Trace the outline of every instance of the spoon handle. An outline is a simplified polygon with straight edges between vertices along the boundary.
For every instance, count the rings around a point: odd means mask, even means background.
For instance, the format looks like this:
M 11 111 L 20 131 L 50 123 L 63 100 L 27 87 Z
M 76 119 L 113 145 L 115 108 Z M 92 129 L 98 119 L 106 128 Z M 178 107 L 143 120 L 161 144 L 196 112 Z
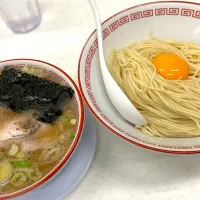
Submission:
M 91 7 L 94 15 L 95 17 L 95 21 L 97 29 L 98 41 L 99 55 L 100 59 L 100 63 L 104 66 L 106 65 L 104 58 L 103 51 L 103 43 L 102 28 L 100 21 L 101 21 L 100 18 L 99 12 L 97 7 L 96 2 L 95 0 L 88 0 Z
M 112 103 L 117 110 L 123 118 L 127 120 L 128 122 L 139 125 L 145 125 L 146 121 L 137 109 L 130 101 L 125 94 L 117 84 L 110 73 L 106 65 L 106 62 L 104 58 L 103 47 L 103 42 L 102 29 L 99 12 L 95 0 L 88 0 L 90 5 L 93 12 L 94 17 L 97 29 L 98 42 L 99 54 L 100 65 L 102 74 L 102 76 L 107 93 Z

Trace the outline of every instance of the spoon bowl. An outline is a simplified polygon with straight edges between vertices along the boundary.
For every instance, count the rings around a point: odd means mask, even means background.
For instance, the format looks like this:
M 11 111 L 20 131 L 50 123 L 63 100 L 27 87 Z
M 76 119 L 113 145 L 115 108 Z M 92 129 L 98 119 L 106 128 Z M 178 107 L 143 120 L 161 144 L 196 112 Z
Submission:
M 131 123 L 137 125 L 146 125 L 147 123 L 143 116 L 141 114 L 137 109 L 130 101 L 123 92 L 112 77 L 106 65 L 103 52 L 103 42 L 102 31 L 99 13 L 96 4 L 95 0 L 89 0 L 90 5 L 93 12 L 94 18 L 96 23 L 98 40 L 99 55 L 101 70 L 104 83 L 107 93 L 112 103 L 121 116 L 126 120 Z

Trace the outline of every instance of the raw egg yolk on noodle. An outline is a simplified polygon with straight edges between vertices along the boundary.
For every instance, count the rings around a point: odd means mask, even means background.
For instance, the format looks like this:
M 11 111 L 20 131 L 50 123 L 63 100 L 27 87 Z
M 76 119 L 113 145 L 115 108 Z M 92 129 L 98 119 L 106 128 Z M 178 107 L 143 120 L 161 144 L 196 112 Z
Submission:
M 156 68 L 158 73 L 164 78 L 170 80 L 184 80 L 188 78 L 188 64 L 182 58 L 175 54 L 171 53 L 163 53 L 156 56 L 152 59 L 152 62 Z

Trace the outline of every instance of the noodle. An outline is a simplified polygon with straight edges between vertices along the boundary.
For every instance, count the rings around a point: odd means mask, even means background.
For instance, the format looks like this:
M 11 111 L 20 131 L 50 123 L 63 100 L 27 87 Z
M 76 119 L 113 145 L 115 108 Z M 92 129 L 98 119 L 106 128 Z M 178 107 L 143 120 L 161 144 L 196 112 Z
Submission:
M 136 107 L 147 121 L 149 123 L 145 126 L 135 126 L 144 133 L 152 136 L 167 137 L 195 137 L 200 136 L 200 46 L 190 43 L 167 40 L 159 40 L 155 38 L 151 38 L 145 41 L 131 44 L 127 47 L 119 50 L 112 50 L 109 55 L 108 60 L 108 68 L 111 74 L 117 83 L 130 100 Z M 189 66 L 189 74 L 187 80 L 167 80 L 158 74 L 155 67 L 152 63 L 152 58 L 162 53 L 172 53 L 179 56 L 185 60 Z

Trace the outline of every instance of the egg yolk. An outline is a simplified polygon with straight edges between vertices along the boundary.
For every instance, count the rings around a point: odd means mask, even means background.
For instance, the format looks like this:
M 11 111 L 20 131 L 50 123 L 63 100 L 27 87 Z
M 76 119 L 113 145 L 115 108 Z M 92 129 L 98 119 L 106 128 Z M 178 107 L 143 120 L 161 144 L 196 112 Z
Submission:
M 165 53 L 158 55 L 153 58 L 152 61 L 156 68 L 158 73 L 164 78 L 170 80 L 184 80 L 188 78 L 188 65 L 182 58 L 175 54 L 171 53 Z

